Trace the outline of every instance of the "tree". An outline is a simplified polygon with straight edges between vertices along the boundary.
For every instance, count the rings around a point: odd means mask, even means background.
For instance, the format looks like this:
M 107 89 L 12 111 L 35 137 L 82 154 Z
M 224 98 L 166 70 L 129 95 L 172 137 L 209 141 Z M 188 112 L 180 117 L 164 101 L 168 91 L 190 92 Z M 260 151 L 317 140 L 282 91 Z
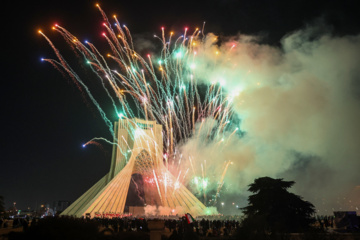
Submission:
M 294 185 L 295 181 L 285 181 L 282 179 L 275 179 L 268 177 L 263 177 L 261 178 L 255 179 L 254 183 L 250 184 L 248 190 L 254 194 L 248 197 L 249 206 L 240 209 L 244 212 L 245 216 L 242 226 L 251 232 L 261 234 L 299 232 L 306 230 L 313 221 L 313 215 L 315 212 L 315 208 L 310 202 L 302 200 L 301 197 L 292 193 L 288 192 L 288 189 Z

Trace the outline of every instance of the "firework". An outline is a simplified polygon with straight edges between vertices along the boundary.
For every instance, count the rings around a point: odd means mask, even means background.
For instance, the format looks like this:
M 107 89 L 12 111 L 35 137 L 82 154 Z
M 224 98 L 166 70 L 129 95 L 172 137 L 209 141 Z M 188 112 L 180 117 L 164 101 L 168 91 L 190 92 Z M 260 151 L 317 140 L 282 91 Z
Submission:
M 204 198 L 205 203 L 209 180 L 206 174 L 206 159 L 195 159 L 191 156 L 183 158 L 179 146 L 192 138 L 202 139 L 203 143 L 212 142 L 217 144 L 213 145 L 220 151 L 224 144 L 224 133 L 232 130 L 230 137 L 236 132 L 230 123 L 233 114 L 232 105 L 232 96 L 228 95 L 222 87 L 224 83 L 222 79 L 207 86 L 205 90 L 198 90 L 201 77 L 196 75 L 197 58 L 201 54 L 205 35 L 197 27 L 191 34 L 189 29 L 185 28 L 183 33 L 177 37 L 173 32 L 168 33 L 161 27 L 161 36 L 153 36 L 162 43 L 161 52 L 156 56 L 149 55 L 143 56 L 136 52 L 129 29 L 125 25 L 121 25 L 115 15 L 112 24 L 98 4 L 97 6 L 104 20 L 103 26 L 105 30 L 102 35 L 112 51 L 105 56 L 101 55 L 99 50 L 89 41 L 82 42 L 67 30 L 57 24 L 52 28 L 59 33 L 71 47 L 75 54 L 95 76 L 101 82 L 104 91 L 111 101 L 115 112 L 119 118 L 130 120 L 135 117 L 143 118 L 147 120 L 154 120 L 163 126 L 164 156 L 165 165 L 172 171 L 177 171 L 173 176 L 178 176 L 176 182 L 169 182 L 166 176 L 158 176 L 153 172 L 153 179 L 146 179 L 147 182 L 155 183 L 159 190 L 159 184 L 165 184 L 165 193 L 169 183 L 176 190 L 176 185 L 190 183 L 190 179 L 195 188 Z M 83 146 L 101 140 L 114 145 L 118 142 L 114 134 L 112 122 L 96 100 L 83 80 L 71 67 L 52 42 L 43 32 L 39 31 L 55 52 L 57 59 L 41 59 L 50 63 L 63 74 L 68 75 L 75 83 L 79 90 L 86 94 L 94 104 L 107 125 L 115 141 L 110 141 L 103 138 L 94 138 Z M 212 179 L 211 183 L 216 185 L 216 195 L 217 197 L 224 183 L 224 178 L 229 165 L 230 161 L 225 159 L 226 163 L 222 170 L 221 179 Z M 189 160 L 191 167 L 192 176 L 186 178 L 189 167 L 183 168 L 183 162 Z M 210 128 L 204 126 L 204 119 L 214 119 L 214 124 Z M 220 53 L 216 50 L 214 57 Z M 135 109 L 130 103 L 134 103 Z M 230 50 L 236 46 L 232 45 Z M 135 130 L 132 137 L 136 135 Z

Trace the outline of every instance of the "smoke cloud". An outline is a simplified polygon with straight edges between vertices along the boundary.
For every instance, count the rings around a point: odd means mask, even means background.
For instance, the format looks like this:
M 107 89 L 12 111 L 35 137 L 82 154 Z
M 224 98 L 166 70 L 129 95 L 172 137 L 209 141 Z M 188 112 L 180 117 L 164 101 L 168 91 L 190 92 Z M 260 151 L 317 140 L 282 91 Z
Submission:
M 224 189 L 220 190 L 225 198 L 226 193 L 246 195 L 248 186 L 255 178 L 266 176 L 282 178 L 296 181 L 292 191 L 313 203 L 321 214 L 331 214 L 333 210 L 359 210 L 360 206 L 359 172 L 360 166 L 360 101 L 360 35 L 337 37 L 317 26 L 309 26 L 292 33 L 283 38 L 279 47 L 262 44 L 258 37 L 239 35 L 222 41 L 220 47 L 214 34 L 207 34 L 205 42 L 199 50 L 195 72 L 196 77 L 208 84 L 219 82 L 229 95 L 233 96 L 234 112 L 241 121 L 239 127 L 244 135 L 228 133 L 221 144 L 217 141 L 205 144 L 201 136 L 214 126 L 213 119 L 207 119 L 197 125 L 198 134 L 181 146 L 184 167 L 199 174 L 206 170 L 206 176 L 212 176 L 220 181 L 227 163 L 231 161 L 224 178 Z M 218 184 L 213 184 L 214 191 L 218 191 Z M 190 163 L 189 157 L 198 163 Z M 202 164 L 204 170 L 199 169 Z

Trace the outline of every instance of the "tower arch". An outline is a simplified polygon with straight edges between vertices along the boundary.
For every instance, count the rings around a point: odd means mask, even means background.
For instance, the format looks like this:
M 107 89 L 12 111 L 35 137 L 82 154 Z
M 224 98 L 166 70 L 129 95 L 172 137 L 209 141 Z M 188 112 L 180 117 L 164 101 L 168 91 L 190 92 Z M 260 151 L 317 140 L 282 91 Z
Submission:
M 133 119 L 120 119 L 114 126 L 115 137 L 111 163 L 109 172 L 91 188 L 65 210 L 61 215 L 71 215 L 79 217 L 88 214 L 92 217 L 103 215 L 116 216 L 124 214 L 126 201 L 132 174 L 141 174 L 143 178 L 145 193 L 145 201 L 151 205 L 155 205 L 171 209 L 175 209 L 180 213 L 184 213 L 188 212 L 195 216 L 205 214 L 205 206 L 181 183 L 169 172 L 163 162 L 163 151 L 162 126 L 154 121 L 149 121 L 135 118 Z

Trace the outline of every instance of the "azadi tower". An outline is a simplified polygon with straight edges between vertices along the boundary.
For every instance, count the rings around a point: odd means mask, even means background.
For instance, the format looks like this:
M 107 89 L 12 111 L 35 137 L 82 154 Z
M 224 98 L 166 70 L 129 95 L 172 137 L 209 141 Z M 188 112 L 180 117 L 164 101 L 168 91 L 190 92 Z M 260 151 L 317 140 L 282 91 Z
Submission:
M 120 119 L 114 124 L 115 140 L 117 143 L 113 147 L 110 171 L 66 209 L 61 215 L 66 215 L 78 217 L 85 216 L 91 217 L 108 215 L 117 216 L 124 214 L 125 205 L 129 189 L 131 179 L 133 174 L 141 174 L 144 184 L 145 205 L 161 207 L 162 206 L 171 209 L 176 209 L 177 214 L 190 213 L 195 216 L 205 214 L 205 206 L 183 185 L 168 171 L 163 162 L 163 151 L 162 126 L 154 121 L 147 121 L 135 118 L 133 119 Z

